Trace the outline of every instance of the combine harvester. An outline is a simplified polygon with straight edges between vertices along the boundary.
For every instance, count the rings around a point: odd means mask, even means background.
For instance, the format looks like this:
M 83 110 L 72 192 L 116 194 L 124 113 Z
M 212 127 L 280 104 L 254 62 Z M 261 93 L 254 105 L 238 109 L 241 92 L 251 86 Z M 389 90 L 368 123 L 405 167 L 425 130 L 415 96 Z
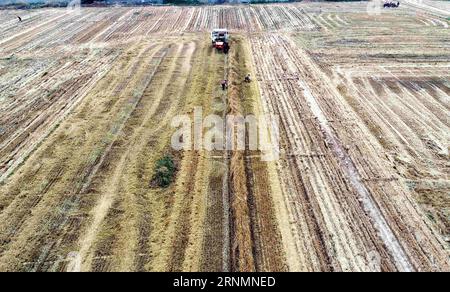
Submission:
M 229 48 L 229 34 L 227 29 L 214 29 L 211 33 L 212 46 L 215 48 L 219 51 L 224 51 L 224 53 L 227 53 Z

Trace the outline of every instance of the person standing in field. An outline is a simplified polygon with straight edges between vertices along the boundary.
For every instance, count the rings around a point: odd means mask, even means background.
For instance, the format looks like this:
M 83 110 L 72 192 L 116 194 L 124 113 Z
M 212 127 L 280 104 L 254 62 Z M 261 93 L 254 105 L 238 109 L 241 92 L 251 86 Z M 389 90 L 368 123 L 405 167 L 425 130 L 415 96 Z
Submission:
M 223 49 L 225 54 L 228 54 L 230 47 L 228 42 L 225 42 L 224 45 L 224 49 Z
M 252 74 L 248 73 L 245 78 L 244 80 L 246 83 L 250 83 L 251 81 L 251 75 Z
M 223 92 L 224 91 L 227 89 L 228 85 L 228 81 L 225 79 L 226 80 L 222 80 L 221 84 Z

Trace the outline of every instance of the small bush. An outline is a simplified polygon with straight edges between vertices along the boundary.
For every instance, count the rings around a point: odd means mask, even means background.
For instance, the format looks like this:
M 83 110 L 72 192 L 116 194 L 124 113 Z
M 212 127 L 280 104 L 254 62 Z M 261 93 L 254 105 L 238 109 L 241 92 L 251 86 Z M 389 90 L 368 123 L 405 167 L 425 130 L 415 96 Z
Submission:
M 156 165 L 154 178 L 153 180 L 153 184 L 159 187 L 166 188 L 173 182 L 174 177 L 176 170 L 175 164 L 172 158 L 167 156 L 157 161 Z

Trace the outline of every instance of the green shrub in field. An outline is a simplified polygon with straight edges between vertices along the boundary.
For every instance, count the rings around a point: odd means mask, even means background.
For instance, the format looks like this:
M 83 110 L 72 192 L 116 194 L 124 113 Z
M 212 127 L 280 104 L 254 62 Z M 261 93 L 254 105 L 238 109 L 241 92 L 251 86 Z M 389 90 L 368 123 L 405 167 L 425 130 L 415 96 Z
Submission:
M 172 158 L 167 156 L 157 161 L 156 165 L 154 178 L 153 180 L 154 184 L 158 186 L 159 187 L 165 188 L 169 186 L 173 181 L 176 170 L 175 164 Z

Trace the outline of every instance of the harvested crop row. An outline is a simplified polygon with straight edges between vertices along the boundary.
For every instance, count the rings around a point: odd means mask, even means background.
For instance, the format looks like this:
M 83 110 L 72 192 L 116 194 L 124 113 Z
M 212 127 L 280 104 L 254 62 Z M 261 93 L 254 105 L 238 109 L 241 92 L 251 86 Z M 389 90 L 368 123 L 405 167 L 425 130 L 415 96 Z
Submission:
M 328 78 L 328 82 L 337 89 L 343 100 L 351 109 L 366 128 L 359 133 L 369 133 L 368 141 L 373 145 L 379 144 L 382 148 L 373 146 L 369 149 L 359 146 L 359 150 L 352 149 L 355 143 L 351 138 L 344 138 L 354 156 L 359 157 L 358 151 L 365 154 L 375 151 L 374 156 L 384 157 L 388 164 L 379 164 L 376 171 L 358 158 L 358 167 L 364 180 L 372 187 L 378 187 L 377 192 L 386 192 L 380 186 L 387 185 L 394 189 L 401 184 L 407 191 L 406 196 L 414 209 L 420 209 L 414 202 L 419 201 L 423 210 L 413 211 L 421 215 L 426 224 L 433 225 L 433 229 L 439 234 L 438 239 L 446 239 L 450 233 L 448 222 L 445 218 L 449 212 L 442 194 L 448 189 L 447 175 L 448 161 L 448 116 L 449 70 L 449 56 L 447 46 L 442 40 L 448 32 L 443 27 L 431 29 L 426 26 L 418 26 L 415 18 L 402 11 L 402 17 L 398 16 L 394 20 L 389 14 L 384 17 L 388 23 L 397 23 L 403 29 L 394 35 L 386 34 L 386 27 L 380 26 L 362 30 L 351 26 L 344 31 L 335 31 L 334 35 L 325 36 L 300 34 L 295 36 L 296 42 L 307 50 L 309 55 Z M 365 26 L 370 26 L 376 22 L 375 18 L 364 18 Z M 349 125 L 359 124 L 355 120 L 341 121 Z M 335 125 L 336 131 L 340 131 L 346 127 Z M 398 203 L 397 208 L 401 209 L 404 203 Z M 336 112 L 336 105 L 329 106 Z M 361 21 L 353 16 L 354 21 Z
M 273 205 L 273 194 L 268 184 L 264 189 L 265 180 L 268 176 L 268 169 L 267 162 L 262 161 L 262 151 L 249 151 L 249 131 L 246 135 L 247 151 L 236 150 L 231 152 L 230 165 L 230 176 L 229 181 L 230 189 L 231 221 L 231 271 L 285 271 L 285 260 L 280 243 L 279 227 L 275 218 L 275 211 Z M 244 83 L 244 76 L 250 72 L 254 73 L 250 64 L 251 60 L 249 44 L 239 37 L 234 37 L 234 48 L 229 57 L 230 61 L 228 78 L 231 82 L 228 92 L 228 114 L 235 117 L 259 114 L 261 109 L 258 100 L 259 93 L 256 84 Z M 239 132 L 237 126 L 233 130 L 234 142 L 236 143 Z
M 71 233 L 78 230 L 72 230 L 69 224 L 71 216 L 85 216 L 83 212 L 83 204 L 89 204 L 94 197 L 88 191 L 94 175 L 101 169 L 108 151 L 113 144 L 122 126 L 127 120 L 139 102 L 139 95 L 134 94 L 132 90 L 134 85 L 138 91 L 139 86 L 146 86 L 145 79 L 150 77 L 153 70 L 148 70 L 150 66 L 155 66 L 158 59 L 152 59 L 156 51 L 154 46 L 149 46 L 145 49 L 141 50 L 141 54 L 146 54 L 153 50 L 154 54 L 149 54 L 147 63 L 140 57 L 136 58 L 136 63 L 128 63 L 128 73 L 147 72 L 127 80 L 132 86 L 115 98 L 111 98 L 117 84 L 111 81 L 118 77 L 112 72 L 101 80 L 86 99 L 84 105 L 76 113 L 69 124 L 65 124 L 46 141 L 33 156 L 21 170 L 30 181 L 29 195 L 15 197 L 12 202 L 6 194 L 17 191 L 21 192 L 26 191 L 19 187 L 27 179 L 9 183 L 2 197 L 5 217 L 10 224 L 1 235 L 8 238 L 8 250 L 7 254 L 2 253 L 3 263 L 8 262 L 12 267 L 16 266 L 7 258 L 18 251 L 22 257 L 30 256 L 39 260 L 22 267 L 27 270 L 40 269 L 51 269 L 57 267 L 57 259 L 66 254 L 57 248 L 60 243 L 63 247 L 68 244 L 64 239 L 68 236 L 72 239 Z M 50 186 L 45 188 L 40 196 L 36 197 L 33 192 L 41 189 L 39 182 L 47 182 L 47 172 L 56 160 L 65 161 L 60 165 L 64 170 L 59 177 Z M 88 114 L 88 109 L 93 103 L 98 105 L 97 112 L 89 112 L 89 122 L 98 124 L 96 126 L 82 122 Z M 24 211 L 34 209 L 33 213 L 9 212 L 15 206 L 22 206 Z M 40 226 L 39 230 L 35 230 L 31 240 L 28 229 L 34 226 Z M 47 238 L 45 247 L 34 243 L 42 238 Z M 109 119 L 117 123 L 110 128 Z M 118 70 L 121 65 L 120 61 L 113 70 Z M 103 135 L 93 135 L 97 131 L 103 132 Z M 48 266 L 47 260 L 51 261 L 55 266 Z M 110 118 L 101 120 L 107 115 L 111 114 Z M 26 240 L 27 244 L 20 243 L 22 239 Z M 13 226 L 12 232 L 5 232 Z M 55 214 L 52 210 L 62 210 Z M 75 151 L 80 145 L 84 147 Z M 11 220 L 21 220 L 15 223 Z M 36 202 L 36 198 L 43 199 Z M 48 247 L 52 247 L 51 254 Z M 20 259 L 14 257 L 12 261 Z M 2 249 L 7 246 L 3 244 Z
M 437 238 L 423 222 L 415 204 L 410 200 L 410 196 L 402 186 L 393 180 L 384 180 L 377 185 L 372 182 L 372 177 L 389 177 L 376 172 L 377 167 L 383 170 L 390 169 L 383 166 L 383 159 L 365 159 L 371 152 L 363 142 L 372 140 L 355 138 L 361 131 L 346 126 L 348 122 L 339 118 L 346 115 L 337 113 L 342 104 L 337 101 L 336 92 L 324 85 L 322 74 L 304 54 L 296 53 L 291 41 L 272 35 L 260 40 L 255 37 L 254 42 L 272 43 L 275 48 L 272 59 L 255 49 L 255 61 L 260 69 L 259 74 L 263 88 L 263 97 L 270 112 L 279 114 L 285 118 L 286 144 L 286 152 L 287 158 L 297 170 L 285 173 L 285 168 L 280 165 L 281 176 L 289 178 L 289 173 L 298 173 L 299 183 L 285 181 L 291 192 L 296 188 L 295 194 L 302 193 L 312 209 L 309 217 L 301 219 L 294 214 L 295 199 L 287 203 L 296 226 L 311 236 L 311 228 L 317 232 L 315 236 L 319 242 L 318 246 L 327 248 L 310 253 L 316 257 L 325 256 L 318 269 L 348 270 L 377 268 L 369 258 L 359 258 L 357 254 L 374 255 L 381 258 L 378 268 L 385 269 L 435 269 L 434 261 L 438 258 L 444 259 L 438 266 L 446 269 L 445 256 L 438 240 L 429 243 L 424 253 L 424 243 L 410 236 L 402 227 L 424 233 L 421 237 Z M 375 212 L 367 211 L 373 199 L 383 209 Z M 396 190 L 396 196 L 388 195 L 389 191 L 383 184 L 389 184 L 391 188 Z M 316 223 L 307 223 L 303 228 L 304 220 L 310 220 L 314 218 Z M 401 239 L 392 246 L 389 238 Z M 315 144 L 309 144 L 312 138 L 317 139 L 322 136 Z M 305 267 L 312 267 L 314 262 L 305 262 Z M 380 231 L 381 226 L 391 226 L 385 231 Z M 290 94 L 283 94 L 275 98 L 274 92 Z M 281 68 L 271 73 L 268 68 Z M 328 121 L 333 121 L 328 130 Z M 385 232 L 387 237 L 378 236 Z M 369 198 L 361 194 L 371 194 Z M 308 254 L 306 249 L 301 254 Z M 375 173 L 368 174 L 369 169 Z M 344 227 L 352 226 L 351 230 Z

